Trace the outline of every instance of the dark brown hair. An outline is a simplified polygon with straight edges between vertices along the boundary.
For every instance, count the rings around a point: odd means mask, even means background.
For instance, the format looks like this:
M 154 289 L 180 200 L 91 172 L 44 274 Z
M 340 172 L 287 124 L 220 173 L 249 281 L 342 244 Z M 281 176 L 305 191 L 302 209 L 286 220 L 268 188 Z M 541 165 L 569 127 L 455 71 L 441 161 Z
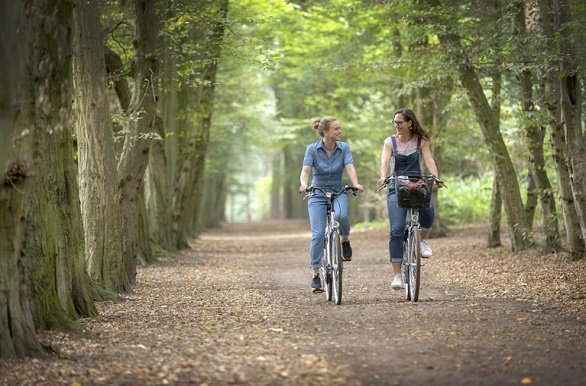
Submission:
M 422 138 L 428 141 L 430 140 L 429 134 L 425 131 L 417 119 L 415 113 L 411 110 L 407 108 L 403 108 L 396 111 L 393 115 L 399 114 L 403 115 L 406 121 L 412 121 L 412 130 L 413 134 L 417 135 Z

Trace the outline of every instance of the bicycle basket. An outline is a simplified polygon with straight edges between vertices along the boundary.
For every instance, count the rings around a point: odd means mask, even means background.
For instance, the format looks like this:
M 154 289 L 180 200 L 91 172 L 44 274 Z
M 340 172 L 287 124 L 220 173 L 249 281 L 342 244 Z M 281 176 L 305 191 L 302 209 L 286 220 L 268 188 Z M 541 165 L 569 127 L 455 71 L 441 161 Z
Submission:
M 395 178 L 396 184 L 396 190 L 397 204 L 399 207 L 410 208 L 425 208 L 429 207 L 432 194 L 433 184 L 434 182 L 433 177 L 421 176 L 398 176 Z

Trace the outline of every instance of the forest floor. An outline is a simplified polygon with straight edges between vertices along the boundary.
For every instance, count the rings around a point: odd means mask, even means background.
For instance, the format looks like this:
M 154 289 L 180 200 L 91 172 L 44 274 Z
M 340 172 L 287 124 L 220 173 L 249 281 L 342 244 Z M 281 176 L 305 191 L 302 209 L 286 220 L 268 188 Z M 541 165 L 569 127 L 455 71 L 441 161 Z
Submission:
M 0 361 L 0 385 L 230 385 L 583 385 L 586 377 L 586 261 L 568 262 L 562 255 L 541 255 L 534 250 L 511 254 L 505 248 L 485 248 L 486 230 L 482 228 L 457 229 L 451 236 L 431 240 L 434 256 L 423 263 L 420 301 L 412 304 L 404 299 L 404 292 L 390 289 L 391 268 L 387 253 L 387 231 L 383 229 L 355 231 L 351 237 L 355 257 L 345 265 L 343 303 L 338 306 L 311 292 L 307 253 L 309 238 L 307 223 L 290 221 L 253 224 L 232 224 L 205 234 L 187 251 L 176 258 L 162 258 L 159 263 L 139 269 L 136 290 L 120 301 L 99 303 L 100 318 L 80 321 L 89 332 L 88 336 L 53 332 L 40 332 L 41 342 L 54 351 L 45 359 Z

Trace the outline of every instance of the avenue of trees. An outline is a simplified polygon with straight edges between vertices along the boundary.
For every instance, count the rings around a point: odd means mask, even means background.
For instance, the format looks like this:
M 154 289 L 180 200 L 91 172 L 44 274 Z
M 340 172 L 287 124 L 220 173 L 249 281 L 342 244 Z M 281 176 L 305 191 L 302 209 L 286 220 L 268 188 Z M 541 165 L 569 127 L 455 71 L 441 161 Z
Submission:
M 133 290 L 138 266 L 188 247 L 190 239 L 243 211 L 244 218 L 252 218 L 253 182 L 260 175 L 267 203 L 260 210 L 264 218 L 302 218 L 306 209 L 296 190 L 305 145 L 317 139 L 308 124 L 312 116 L 336 115 L 341 121 L 344 140 L 350 143 L 361 182 L 370 188 L 361 202 L 353 202 L 353 218 L 380 219 L 374 189 L 383 139 L 390 134 L 394 109 L 412 107 L 432 137 L 432 152 L 446 181 L 489 180 L 489 246 L 500 245 L 500 226 L 507 226 L 511 251 L 535 247 L 580 259 L 586 256 L 586 145 L 584 127 L 586 4 L 578 0 L 420 0 L 211 1 L 183 0 L 38 0 L 31 2 L 0 0 L 0 163 L 3 167 L 0 193 L 0 358 L 46 355 L 34 332 L 40 329 L 79 330 L 78 318 L 97 316 L 95 303 Z M 439 196 L 435 233 L 448 233 L 454 205 L 450 196 Z

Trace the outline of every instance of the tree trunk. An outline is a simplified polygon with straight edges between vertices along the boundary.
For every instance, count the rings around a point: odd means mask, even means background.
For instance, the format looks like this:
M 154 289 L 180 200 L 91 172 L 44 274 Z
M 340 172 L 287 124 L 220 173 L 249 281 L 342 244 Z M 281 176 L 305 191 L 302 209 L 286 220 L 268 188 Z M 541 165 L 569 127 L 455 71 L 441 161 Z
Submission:
M 137 262 L 144 266 L 145 266 L 156 261 L 153 252 L 149 236 L 150 235 L 149 226 L 144 187 L 139 192 L 137 199 L 138 221 L 138 247 Z
M 9 77 L 2 82 L 6 99 L 2 98 L 2 132 L 12 140 L 3 143 L 9 162 L 0 191 L 1 232 L 0 241 L 0 262 L 3 268 L 0 272 L 0 332 L 2 340 L 0 352 L 3 357 L 34 355 L 43 355 L 42 350 L 34 337 L 33 328 L 69 329 L 77 327 L 75 320 L 78 316 L 96 316 L 83 255 L 83 239 L 71 134 L 69 130 L 68 111 L 71 98 L 71 35 L 73 3 L 68 1 L 38 1 L 23 5 L 2 3 L 2 29 L 9 41 L 18 41 L 16 48 L 2 43 L 2 76 Z
M 201 204 L 201 184 L 203 180 L 205 161 L 209 139 L 215 87 L 217 67 L 221 51 L 221 45 L 223 37 L 228 9 L 228 0 L 222 0 L 218 6 L 218 20 L 206 35 L 204 30 L 199 32 L 205 34 L 208 42 L 204 46 L 205 52 L 200 52 L 202 64 L 203 83 L 194 91 L 189 89 L 189 92 L 197 95 L 197 109 L 195 130 L 188 134 L 187 142 L 180 147 L 184 149 L 180 155 L 178 165 L 179 170 L 174 199 L 173 218 L 176 244 L 179 250 L 188 246 L 187 239 L 195 234 L 194 224 L 199 223 Z
M 561 249 L 560 240 L 559 227 L 555 205 L 555 201 L 545 166 L 545 159 L 543 149 L 543 142 L 545 135 L 545 130 L 532 122 L 531 115 L 534 109 L 532 90 L 531 72 L 527 71 L 523 71 L 519 75 L 521 94 L 522 107 L 525 118 L 522 122 L 526 122 L 525 130 L 528 141 L 529 152 L 530 156 L 530 176 L 534 183 L 536 192 L 539 198 L 545 238 L 543 250 L 546 254 Z M 531 214 L 531 222 L 533 218 L 533 214 Z
M 546 172 L 543 144 L 546 130 L 534 120 L 533 77 L 532 72 L 527 68 L 516 74 L 520 84 L 520 98 L 523 117 L 521 121 L 526 133 L 530 158 L 528 178 L 534 188 L 535 195 L 532 188 L 528 188 L 527 210 L 528 225 L 531 229 L 534 216 L 534 208 L 533 201 L 538 195 L 541 211 L 545 239 L 542 252 L 547 253 L 561 249 L 559 227 L 554 198 L 549 179 Z M 516 25 L 515 32 L 522 42 L 537 28 L 531 14 L 536 10 L 527 8 L 524 2 L 518 4 L 515 21 Z M 522 46 L 522 52 L 529 52 L 529 47 Z
M 433 112 L 432 116 L 433 138 L 445 138 L 447 130 L 446 125 L 449 116 L 443 112 L 451 99 L 453 91 L 453 80 L 450 78 L 439 81 L 434 87 L 432 102 L 432 106 Z M 441 212 L 441 202 L 438 198 L 438 190 L 434 190 L 433 197 L 435 208 L 435 218 L 432 233 L 432 237 L 444 237 L 450 232 L 448 226 L 443 222 Z M 443 164 L 443 153 L 444 147 L 442 141 L 433 141 L 432 139 L 433 153 L 440 175 L 440 179 L 443 174 L 442 168 Z
M 35 178 L 24 257 L 30 261 L 31 273 L 29 283 L 34 304 L 35 328 L 69 329 L 77 327 L 75 320 L 78 316 L 92 316 L 97 314 L 93 303 L 84 256 L 83 229 L 80 210 L 76 168 L 73 158 L 72 134 L 69 130 L 70 125 L 69 114 L 71 95 L 71 54 L 72 44 L 71 35 L 74 3 L 70 1 L 50 1 L 35 2 L 35 7 L 28 22 L 40 28 L 34 48 L 34 61 L 33 71 L 34 89 L 38 92 L 34 99 L 37 104 L 30 110 L 35 112 L 34 118 L 33 141 L 35 159 L 33 165 Z M 54 19 L 47 23 L 45 15 L 54 15 Z M 39 110 L 45 114 L 37 114 Z
M 104 58 L 106 66 L 106 70 L 110 81 L 112 82 L 114 89 L 119 101 L 121 110 L 126 113 L 128 110 L 132 96 L 124 71 L 124 66 L 118 54 L 117 54 L 108 47 L 104 47 Z
M 165 153 L 165 142 L 164 144 L 165 132 L 163 126 L 162 119 L 157 116 L 156 121 L 156 127 L 159 138 L 152 143 L 151 148 L 151 154 L 147 171 L 145 191 L 148 220 L 149 240 L 164 250 L 171 251 L 175 251 L 175 245 L 172 240 L 171 225 L 171 205 L 169 191 L 169 184 L 167 172 L 167 159 Z
M 306 202 L 302 200 L 297 191 L 299 184 L 299 176 L 302 164 L 303 154 L 299 153 L 299 148 L 291 146 L 287 146 L 283 149 L 284 153 L 285 187 L 286 187 L 283 191 L 284 196 L 283 199 L 285 214 L 285 218 L 291 219 L 298 218 L 303 218 L 307 216 L 307 209 Z
M 45 353 L 35 335 L 29 292 L 25 286 L 27 271 L 22 269 L 21 254 L 24 249 L 27 213 L 30 209 L 29 200 L 33 179 L 27 175 L 31 173 L 32 155 L 25 147 L 12 147 L 15 141 L 22 141 L 27 128 L 31 126 L 32 113 L 30 103 L 34 99 L 29 86 L 31 81 L 30 74 L 25 70 L 34 63 L 28 63 L 33 24 L 26 23 L 24 3 L 10 0 L 0 0 L 0 57 L 0 136 L 0 166 L 3 172 L 0 183 L 0 289 L 0 358 L 4 359 L 29 356 L 43 357 Z
M 568 152 L 570 179 L 575 208 L 580 225 L 582 241 L 586 241 L 586 142 L 582 128 L 582 96 L 579 76 L 580 72 L 575 44 L 575 38 L 570 31 L 575 28 L 570 18 L 571 6 L 569 0 L 558 0 L 553 2 L 558 8 L 554 17 L 560 19 L 555 21 L 555 29 L 560 35 L 558 42 L 558 51 L 562 59 L 560 71 L 561 77 L 558 76 L 560 87 L 561 121 L 566 142 L 566 148 Z
M 550 140 L 552 148 L 552 153 L 556 168 L 558 187 L 569 253 L 571 259 L 578 259 L 586 256 L 586 244 L 581 231 L 579 218 L 575 206 L 571 183 L 570 165 L 568 143 L 562 122 L 562 110 L 559 96 L 562 94 L 561 85 L 558 79 L 558 72 L 559 66 L 551 59 L 548 65 L 551 69 L 543 78 L 543 99 L 549 118 Z M 541 12 L 539 17 L 541 29 L 546 39 L 551 40 L 557 31 L 554 30 L 554 12 L 549 1 L 541 0 L 538 5 Z M 550 47 L 554 50 L 558 47 Z
M 462 63 L 459 67 L 461 82 L 467 93 L 475 114 L 493 158 L 495 170 L 495 177 L 498 181 L 503 199 L 512 245 L 512 251 L 527 249 L 532 243 L 532 235 L 527 226 L 519 187 L 514 168 L 502 136 L 498 128 L 499 124 L 487 100 L 475 71 L 471 65 Z
M 206 178 L 205 189 L 203 197 L 203 210 L 200 224 L 202 229 L 218 228 L 221 222 L 225 220 L 225 208 L 226 186 L 226 175 L 222 172 L 213 172 L 211 173 L 206 173 Z
M 155 130 L 157 73 L 157 59 L 155 53 L 157 47 L 158 29 L 158 18 L 154 8 L 155 2 L 144 0 L 135 0 L 134 5 L 136 16 L 135 39 L 135 53 L 133 65 L 134 90 L 128 113 L 129 117 L 128 129 L 118 167 L 118 182 L 124 239 L 123 240 L 123 253 L 126 273 L 131 283 L 135 283 L 137 261 L 140 250 L 139 209 L 139 194 L 142 187 L 145 170 L 148 164 L 150 149 L 150 137 Z
M 159 50 L 162 54 L 161 65 L 159 110 L 162 112 L 156 118 L 156 129 L 159 138 L 152 144 L 145 189 L 147 206 L 149 237 L 152 243 L 164 250 L 170 252 L 177 251 L 173 236 L 172 213 L 172 199 L 173 195 L 172 184 L 174 180 L 174 170 L 176 158 L 176 133 L 175 124 L 177 107 L 176 64 L 167 46 L 167 42 L 161 38 Z
M 282 181 L 281 177 L 282 161 L 282 152 L 279 150 L 272 155 L 271 169 L 272 173 L 271 200 L 271 219 L 278 219 L 282 218 L 281 199 Z
M 568 163 L 566 149 L 565 137 L 562 126 L 559 120 L 560 115 L 560 108 L 555 96 L 559 95 L 558 88 L 558 84 L 555 79 L 555 75 L 549 73 L 544 81 L 546 106 L 550 120 L 549 127 L 550 137 L 550 141 L 552 148 L 552 156 L 555 164 L 558 186 L 558 192 L 560 199 L 566 237 L 568 251 L 571 259 L 579 259 L 586 255 L 586 246 L 581 236 L 580 226 L 574 203 L 570 181 L 570 175 L 568 169 Z
M 162 85 L 160 102 L 161 106 L 161 115 L 163 128 L 166 135 L 164 139 L 167 168 L 166 174 L 167 178 L 167 189 L 166 196 L 172 207 L 174 194 L 174 183 L 176 179 L 178 148 L 178 138 L 179 134 L 177 124 L 178 118 L 177 114 L 178 110 L 178 83 L 177 64 L 173 56 L 168 50 L 164 50 L 164 60 L 162 64 L 161 85 Z M 173 240 L 173 236 L 172 227 L 173 223 L 171 213 L 168 219 L 170 223 L 166 225 L 167 227 L 168 236 L 171 240 L 170 250 L 176 249 Z
M 526 176 L 527 183 L 527 187 L 525 205 L 525 214 L 527 225 L 529 229 L 533 229 L 533 223 L 537 206 L 538 200 L 538 195 L 535 182 L 533 176 L 530 171 Z
M 501 241 L 500 232 L 500 226 L 502 207 L 502 198 L 500 193 L 500 189 L 495 176 L 493 183 L 490 210 L 490 221 L 487 244 L 488 248 L 493 248 L 498 247 L 502 245 Z
M 78 1 L 75 8 L 74 57 L 74 85 L 78 110 L 77 138 L 78 146 L 78 163 L 80 187 L 80 197 L 85 243 L 85 256 L 88 263 L 88 271 L 92 279 L 102 289 L 114 294 L 120 293 L 130 289 L 122 258 L 122 240 L 120 211 L 118 205 L 116 182 L 116 158 L 108 96 L 102 37 L 99 25 L 99 12 L 97 2 Z
M 501 224 L 502 202 L 501 192 L 496 177 L 496 172 L 493 183 L 490 212 L 488 239 L 488 247 L 497 247 L 502 245 L 500 234 Z M 492 97 L 490 107 L 492 112 L 496 118 L 497 126 L 497 130 L 500 130 L 501 102 L 501 83 L 502 75 L 498 68 L 496 69 L 491 69 L 492 85 Z

